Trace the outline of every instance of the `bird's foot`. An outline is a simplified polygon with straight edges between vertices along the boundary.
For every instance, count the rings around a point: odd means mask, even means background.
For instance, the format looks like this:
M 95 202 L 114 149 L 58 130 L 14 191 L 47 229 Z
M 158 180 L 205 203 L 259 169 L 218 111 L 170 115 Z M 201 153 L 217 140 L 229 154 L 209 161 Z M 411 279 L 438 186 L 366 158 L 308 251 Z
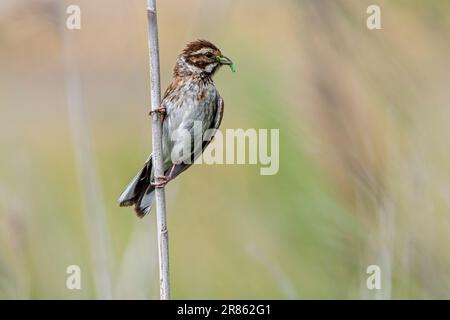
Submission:
M 159 114 L 161 117 L 161 122 L 163 122 L 165 118 L 167 111 L 165 107 L 159 107 L 155 109 L 150 111 L 149 114 L 151 116 L 153 116 L 153 114 Z
M 150 183 L 156 188 L 164 188 L 166 184 L 170 181 L 170 177 L 166 176 L 162 176 L 158 177 L 155 177 L 155 179 L 156 181 Z

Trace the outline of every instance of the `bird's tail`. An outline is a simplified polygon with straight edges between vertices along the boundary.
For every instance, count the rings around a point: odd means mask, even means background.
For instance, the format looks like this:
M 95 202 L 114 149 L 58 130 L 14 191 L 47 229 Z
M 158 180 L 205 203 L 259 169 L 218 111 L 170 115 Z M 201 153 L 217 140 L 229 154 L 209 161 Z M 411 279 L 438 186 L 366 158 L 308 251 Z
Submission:
M 154 193 L 155 187 L 151 183 L 152 178 L 153 174 L 152 165 L 152 160 L 151 155 L 142 170 L 138 173 L 128 185 L 125 189 L 120 196 L 118 200 L 120 206 L 129 206 L 134 205 L 137 215 L 141 218 L 150 212 L 155 197 Z

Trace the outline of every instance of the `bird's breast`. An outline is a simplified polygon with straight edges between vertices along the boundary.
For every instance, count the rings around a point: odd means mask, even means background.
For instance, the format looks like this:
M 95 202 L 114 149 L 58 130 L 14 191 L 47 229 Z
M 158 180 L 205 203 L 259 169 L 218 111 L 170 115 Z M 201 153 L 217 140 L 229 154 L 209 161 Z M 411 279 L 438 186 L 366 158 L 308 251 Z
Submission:
M 176 141 L 172 140 L 174 133 L 177 134 L 177 130 L 182 129 L 183 131 L 187 130 L 191 135 L 192 140 L 198 141 L 202 141 L 202 137 L 198 137 L 195 135 L 203 134 L 207 129 L 211 128 L 215 112 L 218 93 L 212 81 L 208 82 L 198 81 L 186 81 L 177 85 L 163 100 L 163 104 L 167 111 L 167 115 L 163 125 L 163 152 L 168 156 Z

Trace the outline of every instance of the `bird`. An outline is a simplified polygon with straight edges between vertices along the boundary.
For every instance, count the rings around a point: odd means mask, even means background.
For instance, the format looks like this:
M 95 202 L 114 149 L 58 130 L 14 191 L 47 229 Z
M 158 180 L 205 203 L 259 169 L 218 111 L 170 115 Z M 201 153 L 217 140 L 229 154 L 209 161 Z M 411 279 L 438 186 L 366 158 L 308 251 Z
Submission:
M 224 111 L 224 102 L 215 85 L 213 77 L 221 67 L 227 65 L 235 73 L 233 61 L 227 57 L 213 44 L 206 40 L 196 40 L 187 44 L 185 48 L 177 58 L 174 69 L 172 82 L 164 93 L 160 107 L 150 112 L 152 115 L 155 111 L 161 115 L 162 123 L 162 157 L 164 176 L 155 178 L 151 154 L 140 171 L 131 181 L 120 195 L 118 201 L 120 206 L 133 206 L 138 217 L 142 218 L 150 212 L 155 198 L 155 188 L 162 187 L 190 167 L 195 160 L 203 151 L 212 139 L 222 120 Z M 188 133 L 187 138 L 173 139 L 181 133 Z M 205 135 L 208 131 L 209 137 L 205 140 L 197 136 L 200 134 Z M 177 150 L 189 150 L 180 154 Z M 196 129 L 196 124 L 200 124 L 200 130 Z M 180 155 L 174 159 L 174 154 Z

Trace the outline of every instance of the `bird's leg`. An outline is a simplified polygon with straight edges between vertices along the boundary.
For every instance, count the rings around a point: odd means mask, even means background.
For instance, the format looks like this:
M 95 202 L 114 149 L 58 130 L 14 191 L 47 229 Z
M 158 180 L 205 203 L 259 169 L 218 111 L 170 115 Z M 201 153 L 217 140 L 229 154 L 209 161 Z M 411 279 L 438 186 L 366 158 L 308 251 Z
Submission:
M 170 171 L 169 172 L 168 176 L 167 174 L 167 179 L 170 180 L 172 179 L 172 175 L 175 168 L 175 164 L 173 164 Z
M 161 122 L 163 122 L 165 118 L 167 111 L 165 107 L 159 106 L 161 107 L 159 107 L 155 109 L 150 111 L 149 114 L 151 116 L 153 116 L 153 114 L 158 113 L 161 117 Z
M 162 188 L 172 179 L 172 175 L 175 168 L 175 164 L 173 164 L 170 171 L 168 175 L 166 176 L 155 177 L 155 180 L 159 181 L 157 182 L 152 182 L 151 185 L 152 185 L 156 188 Z

